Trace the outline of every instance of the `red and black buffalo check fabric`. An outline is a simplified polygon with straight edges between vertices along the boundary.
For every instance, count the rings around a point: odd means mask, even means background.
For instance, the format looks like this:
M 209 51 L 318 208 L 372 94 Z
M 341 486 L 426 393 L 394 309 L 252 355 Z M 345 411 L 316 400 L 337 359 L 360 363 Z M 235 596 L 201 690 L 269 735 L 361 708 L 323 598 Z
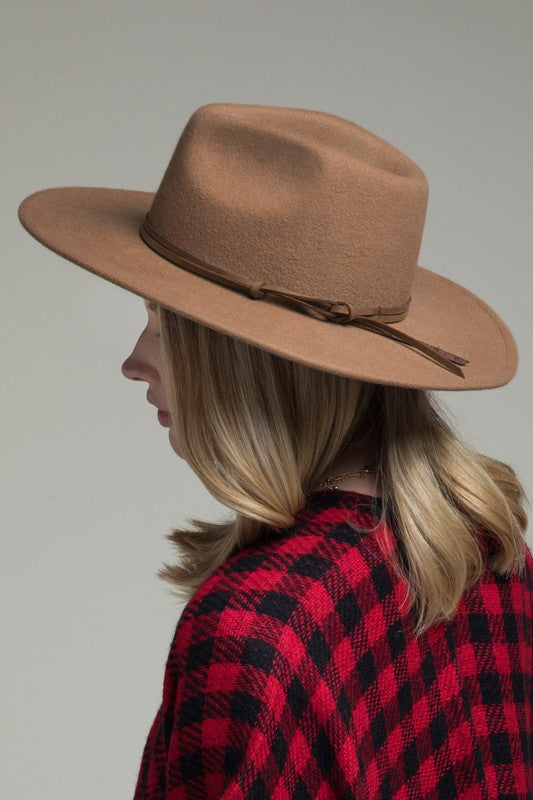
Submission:
M 435 625 L 417 641 L 412 634 L 414 616 L 405 610 L 406 588 L 388 563 L 387 555 L 399 545 L 391 525 L 383 523 L 378 532 L 355 532 L 345 521 L 347 509 L 358 526 L 367 529 L 376 523 L 382 501 L 351 491 L 312 491 L 292 527 L 234 554 L 208 578 L 186 605 L 176 627 L 166 665 L 161 705 L 147 737 L 133 800 L 378 800 L 533 800 L 533 558 L 528 544 L 523 574 L 502 578 L 486 567 L 480 581 L 463 595 L 456 617 L 449 623 Z

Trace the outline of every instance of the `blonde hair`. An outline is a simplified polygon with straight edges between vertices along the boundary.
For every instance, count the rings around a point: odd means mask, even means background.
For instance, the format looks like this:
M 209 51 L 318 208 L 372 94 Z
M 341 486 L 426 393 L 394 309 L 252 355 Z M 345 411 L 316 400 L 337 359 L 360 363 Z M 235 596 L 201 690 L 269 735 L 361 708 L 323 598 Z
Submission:
M 186 461 L 215 498 L 236 512 L 220 523 L 188 518 L 194 528 L 175 528 L 165 535 L 178 551 L 180 563 L 162 567 L 156 576 L 172 585 L 174 596 L 189 599 L 208 576 L 232 554 L 262 538 L 270 528 L 288 529 L 305 503 L 307 493 L 346 447 L 355 447 L 370 431 L 376 446 L 375 459 L 382 500 L 381 520 L 391 523 L 401 546 L 403 562 L 391 558 L 394 569 L 406 583 L 411 607 L 417 605 L 416 636 L 437 622 L 451 619 L 464 592 L 479 579 L 484 565 L 483 546 L 477 535 L 481 529 L 489 533 L 495 545 L 489 565 L 504 576 L 522 568 L 525 558 L 525 537 L 528 521 L 523 502 L 530 503 L 512 466 L 468 447 L 430 390 L 370 383 L 321 371 L 281 357 L 159 307 L 162 346 L 172 422 Z

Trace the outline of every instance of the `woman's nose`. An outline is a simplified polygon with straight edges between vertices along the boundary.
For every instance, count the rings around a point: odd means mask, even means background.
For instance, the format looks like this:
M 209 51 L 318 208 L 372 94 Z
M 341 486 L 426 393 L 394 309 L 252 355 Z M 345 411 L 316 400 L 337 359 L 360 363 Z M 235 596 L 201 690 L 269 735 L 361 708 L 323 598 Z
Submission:
M 140 366 L 138 361 L 131 354 L 123 363 L 121 367 L 121 371 L 124 376 L 125 377 L 132 380 L 142 380 Z
M 145 359 L 138 354 L 134 350 L 123 363 L 120 370 L 125 377 L 132 380 L 139 380 L 153 383 L 157 380 L 158 376 L 157 370 Z

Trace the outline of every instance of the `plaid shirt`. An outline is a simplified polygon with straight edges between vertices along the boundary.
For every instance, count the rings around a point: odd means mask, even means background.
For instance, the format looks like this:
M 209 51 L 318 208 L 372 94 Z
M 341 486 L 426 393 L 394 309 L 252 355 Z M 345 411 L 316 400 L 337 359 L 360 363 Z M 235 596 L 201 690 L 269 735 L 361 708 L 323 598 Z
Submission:
M 464 594 L 452 623 L 435 625 L 417 640 L 411 634 L 414 616 L 405 610 L 406 588 L 387 562 L 387 553 L 398 546 L 391 526 L 379 526 L 386 544 L 378 543 L 377 533 L 353 531 L 344 520 L 349 508 L 358 527 L 373 526 L 382 503 L 355 492 L 325 490 L 311 493 L 291 528 L 237 552 L 213 572 L 184 607 L 172 641 L 165 670 L 162 702 L 146 740 L 133 800 L 360 800 L 453 800 L 533 800 L 533 556 L 526 544 L 526 567 L 522 576 L 500 577 L 486 567 L 480 581 Z

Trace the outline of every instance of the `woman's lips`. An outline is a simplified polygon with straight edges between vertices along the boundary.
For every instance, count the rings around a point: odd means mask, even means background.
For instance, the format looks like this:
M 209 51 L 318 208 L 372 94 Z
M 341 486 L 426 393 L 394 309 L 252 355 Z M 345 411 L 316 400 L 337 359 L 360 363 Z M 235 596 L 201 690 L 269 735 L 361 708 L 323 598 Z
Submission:
M 162 425 L 166 427 L 170 427 L 171 421 L 170 414 L 159 409 L 158 410 L 157 415 L 159 423 Z

